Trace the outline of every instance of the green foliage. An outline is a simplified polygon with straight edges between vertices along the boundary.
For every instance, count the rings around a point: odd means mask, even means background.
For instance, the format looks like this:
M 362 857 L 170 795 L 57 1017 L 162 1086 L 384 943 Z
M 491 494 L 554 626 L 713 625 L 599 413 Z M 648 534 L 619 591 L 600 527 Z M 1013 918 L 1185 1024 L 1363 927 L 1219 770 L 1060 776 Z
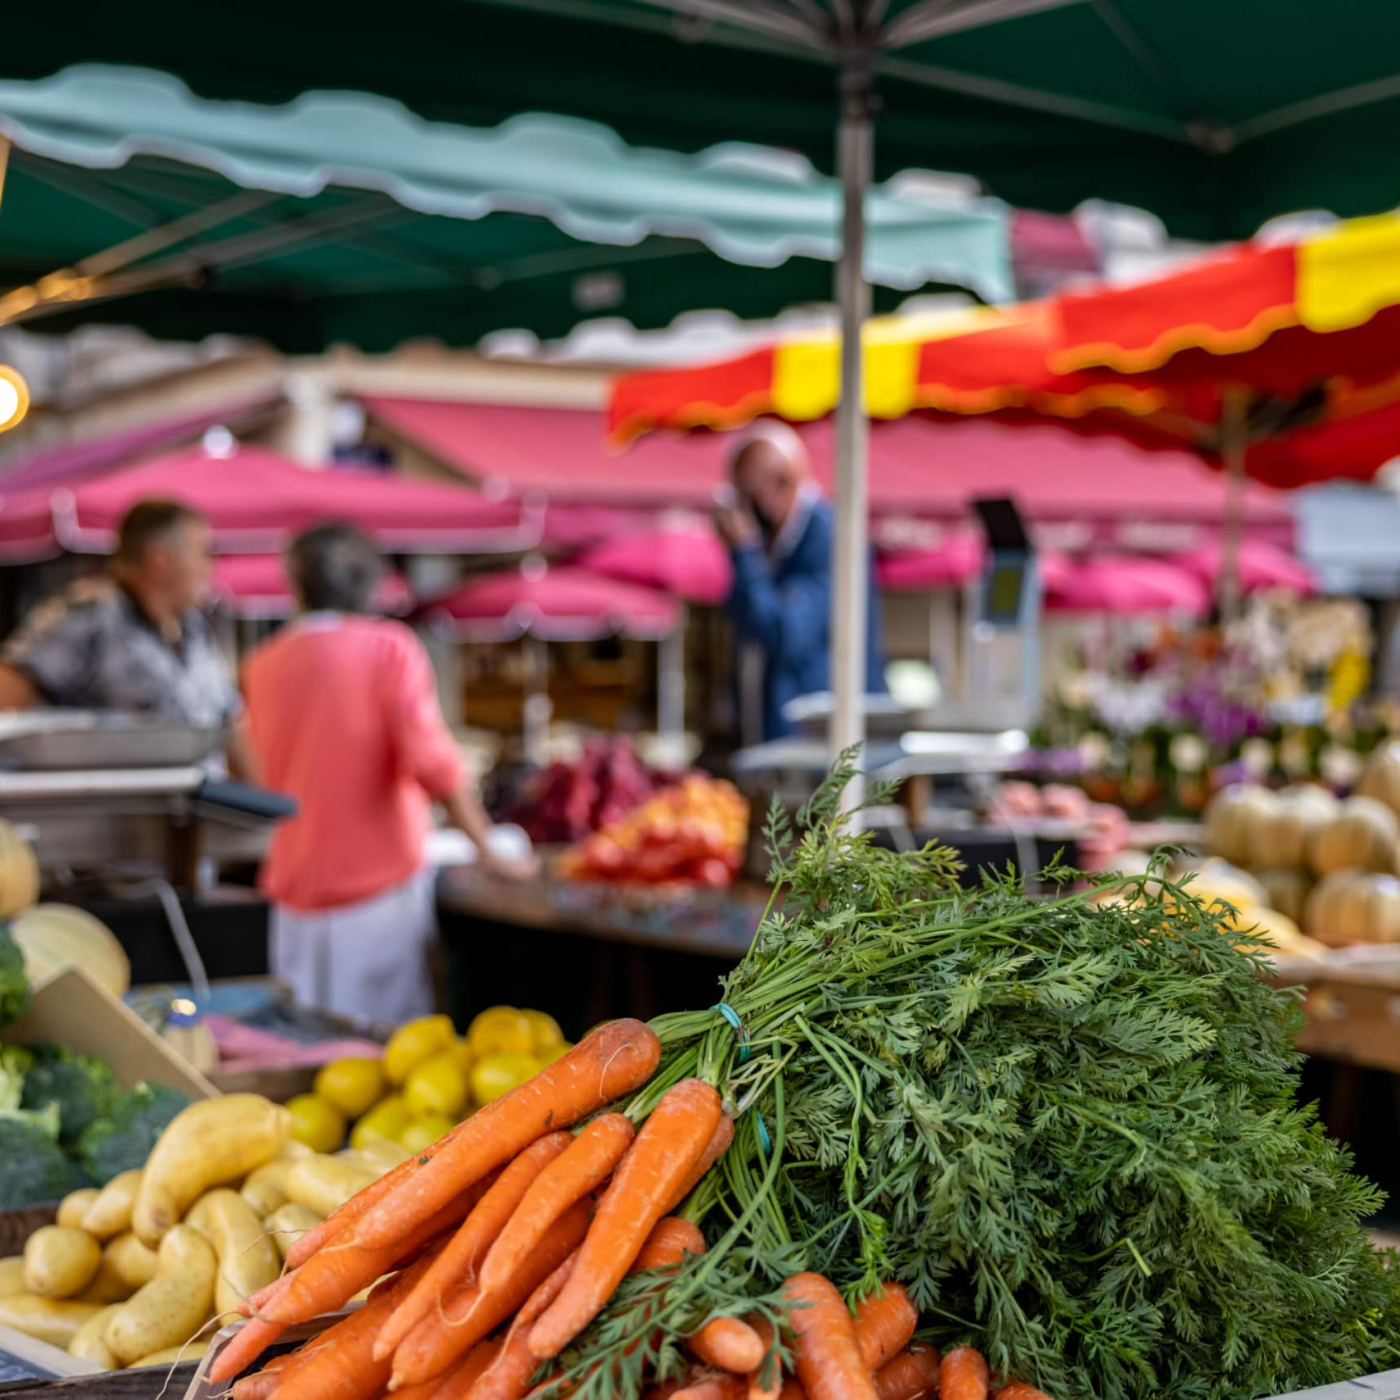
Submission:
M 164 1086 L 141 1083 L 131 1093 L 118 1097 L 109 1117 L 91 1123 L 78 1139 L 75 1156 L 94 1181 L 104 1183 L 123 1171 L 142 1167 L 164 1128 L 189 1102 L 186 1095 Z
M 35 1111 L 53 1103 L 59 1113 L 60 1139 L 66 1148 L 72 1148 L 90 1125 L 111 1115 L 121 1095 L 113 1070 L 105 1060 L 48 1043 L 29 1046 L 35 1061 L 24 1080 L 22 1106 Z
M 33 1057 L 25 1048 L 13 1046 L 0 1047 L 0 1113 L 11 1114 L 19 1110 L 22 1102 L 24 1080 L 32 1065 Z
M 84 1176 L 69 1159 L 38 1117 L 25 1114 L 0 1114 L 0 1210 L 11 1210 L 34 1204 L 56 1202 L 70 1191 L 86 1184 Z
M 21 1018 L 27 1012 L 29 1005 L 29 991 L 23 953 L 11 934 L 8 924 L 0 921 L 0 1029 Z
M 956 861 L 943 849 L 902 856 L 845 831 L 836 812 L 850 769 L 842 766 L 791 830 L 779 814 L 768 825 L 783 903 L 766 917 L 751 952 L 724 983 L 724 998 L 742 1019 L 751 1056 L 744 1064 L 737 1035 L 713 1010 L 664 1016 L 653 1023 L 666 1047 L 660 1073 L 630 1108 L 640 1118 L 675 1080 L 697 1073 L 719 1085 L 739 1116 L 735 1144 L 686 1207 L 712 1245 L 669 1288 L 727 1312 L 801 1266 L 827 1272 L 852 1299 L 890 1278 L 906 1282 L 923 1311 L 927 1336 L 944 1345 L 968 1339 L 985 1351 L 993 1369 L 1031 1381 L 1062 1400 L 1208 1400 L 1276 1394 L 1362 1375 L 1400 1363 L 1400 1272 L 1370 1246 L 1359 1222 L 1380 1200 L 1298 1099 L 1297 1000 L 1261 979 L 1269 946 L 1225 933 L 1220 915 L 1158 869 L 1116 885 L 1114 902 L 1083 892 L 1035 903 L 1009 874 L 968 893 L 956 888 Z M 574 1377 L 612 1375 L 630 1332 L 624 1297 L 580 1341 L 569 1363 Z M 1053 868 L 1046 877 L 1064 886 L 1074 873 Z

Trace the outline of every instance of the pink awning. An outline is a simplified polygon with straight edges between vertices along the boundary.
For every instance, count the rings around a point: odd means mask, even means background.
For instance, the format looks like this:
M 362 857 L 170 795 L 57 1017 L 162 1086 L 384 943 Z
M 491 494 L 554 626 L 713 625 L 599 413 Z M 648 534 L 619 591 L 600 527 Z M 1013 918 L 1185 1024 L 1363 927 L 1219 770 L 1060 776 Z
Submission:
M 529 559 L 519 567 L 502 570 L 470 580 L 450 595 L 427 605 L 423 611 L 433 629 L 454 640 L 510 640 L 528 634 L 547 640 L 585 640 L 618 634 L 644 638 L 665 636 L 679 624 L 679 609 L 673 600 L 656 591 L 604 577 L 574 566 L 545 567 Z
M 215 567 L 215 593 L 235 616 L 251 620 L 279 620 L 290 616 L 296 610 L 282 557 L 271 555 L 233 555 L 217 559 Z M 391 615 L 406 613 L 412 605 L 412 597 L 404 577 L 390 570 L 385 576 L 375 599 L 376 610 Z
M 913 591 L 959 586 L 971 579 L 981 567 L 984 550 L 983 542 L 973 530 L 963 529 L 951 533 L 939 544 L 930 548 L 901 550 L 882 555 L 878 560 L 877 575 L 880 588 L 890 591 Z
M 1089 538 L 1073 543 L 1125 549 L 1191 549 L 1217 529 L 1224 515 L 1226 482 L 1187 454 L 1147 453 L 1114 439 L 1083 439 L 1055 428 L 1013 428 L 983 420 L 934 422 L 915 416 L 873 426 L 871 434 L 871 510 L 885 517 L 902 514 L 952 522 L 966 520 L 977 496 L 1012 495 L 1031 520 L 1081 523 Z M 591 411 L 374 397 L 363 401 L 371 416 L 493 494 L 545 493 L 556 510 L 564 504 L 608 505 L 655 512 L 672 506 L 708 510 L 735 440 L 732 434 L 650 435 L 623 454 L 610 452 L 603 443 L 602 415 Z M 1244 518 L 1249 529 L 1286 545 L 1292 539 L 1292 509 L 1280 495 L 1251 485 L 1245 496 Z M 819 480 L 829 487 L 833 452 L 832 426 L 826 421 L 802 426 Z
M 1247 539 L 1240 542 L 1235 559 L 1236 576 L 1244 593 L 1268 590 L 1280 590 L 1307 597 L 1317 591 L 1317 583 L 1312 571 L 1296 557 L 1265 540 Z M 1211 541 L 1186 554 L 1175 556 L 1173 562 L 1195 573 L 1213 588 L 1220 576 L 1222 553 L 1219 541 Z
M 656 529 L 619 534 L 585 552 L 577 561 L 580 566 L 607 577 L 662 590 L 692 603 L 718 604 L 728 596 L 732 582 L 732 567 L 728 552 L 707 523 L 692 528 Z
M 56 490 L 34 490 L 0 497 L 0 559 L 36 558 L 59 551 L 108 553 L 123 514 L 140 499 L 173 498 L 199 509 L 212 521 L 219 553 L 275 553 L 294 532 L 323 520 L 348 520 L 369 532 L 383 548 L 397 552 L 497 552 L 533 546 L 538 531 L 517 501 L 488 501 L 465 489 L 351 468 L 307 469 L 263 447 L 243 444 L 227 457 L 209 455 L 199 446 Z
M 1210 609 L 1210 591 L 1205 582 L 1185 568 L 1164 561 L 1135 557 L 1072 560 L 1051 552 L 1041 557 L 1045 604 L 1048 612 L 1097 613 L 1116 615 L 1163 613 L 1202 616 Z

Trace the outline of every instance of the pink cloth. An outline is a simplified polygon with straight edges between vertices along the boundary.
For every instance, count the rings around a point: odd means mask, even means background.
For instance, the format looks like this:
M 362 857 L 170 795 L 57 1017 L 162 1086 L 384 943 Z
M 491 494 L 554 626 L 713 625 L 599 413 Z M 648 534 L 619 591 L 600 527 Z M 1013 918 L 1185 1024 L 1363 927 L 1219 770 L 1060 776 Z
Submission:
M 315 614 L 290 625 L 251 655 L 244 668 L 243 683 L 248 717 L 265 784 L 298 800 L 298 815 L 277 827 L 261 877 L 260 886 L 271 899 L 299 911 L 318 911 L 358 902 L 404 883 L 423 865 L 431 799 L 445 799 L 462 784 L 462 757 L 440 713 L 430 659 L 412 632 L 398 622 Z
M 249 1026 L 223 1015 L 209 1014 L 203 1018 L 219 1050 L 221 1070 L 227 1072 L 303 1066 L 319 1066 L 345 1057 L 380 1058 L 384 1046 L 368 1040 L 351 1038 L 310 1042 L 301 1042 L 261 1027 Z

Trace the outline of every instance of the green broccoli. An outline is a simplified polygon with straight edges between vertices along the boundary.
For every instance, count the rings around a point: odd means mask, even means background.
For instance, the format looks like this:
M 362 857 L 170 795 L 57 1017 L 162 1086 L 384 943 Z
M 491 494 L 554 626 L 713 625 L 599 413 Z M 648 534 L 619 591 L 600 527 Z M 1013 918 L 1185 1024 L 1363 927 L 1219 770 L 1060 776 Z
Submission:
M 75 1151 L 78 1161 L 96 1182 L 105 1183 L 122 1171 L 142 1167 L 165 1127 L 189 1102 L 187 1095 L 164 1086 L 141 1083 L 130 1093 L 118 1097 L 109 1117 L 92 1122 L 79 1137 Z
M 29 991 L 23 952 L 11 935 L 8 924 L 0 921 L 0 1029 L 19 1019 L 27 1012 L 29 1005 Z
M 55 1202 L 87 1182 L 81 1170 L 66 1157 L 55 1138 L 46 1132 L 39 1115 L 0 1114 L 0 1210 L 10 1210 L 40 1203 Z
M 60 1124 L 60 1140 L 66 1148 L 72 1148 L 89 1125 L 110 1116 L 121 1094 L 111 1066 L 99 1057 L 80 1053 L 52 1043 L 41 1043 L 29 1047 L 35 1062 L 24 1078 L 22 1104 L 24 1109 L 37 1110 L 52 1102 L 57 1106 Z
M 33 1056 L 24 1048 L 12 1046 L 0 1047 L 0 1113 L 11 1114 L 19 1110 L 22 1102 L 24 1081 L 33 1063 Z

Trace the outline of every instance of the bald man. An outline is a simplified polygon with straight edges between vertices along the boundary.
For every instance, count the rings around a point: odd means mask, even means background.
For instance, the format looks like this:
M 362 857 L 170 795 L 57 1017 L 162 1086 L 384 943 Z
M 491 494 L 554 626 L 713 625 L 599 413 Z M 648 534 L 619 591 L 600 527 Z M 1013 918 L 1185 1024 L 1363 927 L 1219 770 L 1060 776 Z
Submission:
M 730 458 L 731 490 L 716 512 L 714 523 L 731 551 L 735 575 L 728 608 L 740 639 L 761 651 L 763 666 L 763 738 L 772 739 L 791 732 L 792 727 L 783 717 L 783 707 L 794 698 L 829 689 L 830 623 L 834 520 L 832 508 L 813 481 L 806 446 L 792 429 L 780 423 L 758 423 L 740 442 Z M 867 691 L 876 694 L 884 690 L 878 591 L 871 570 L 867 642 Z

